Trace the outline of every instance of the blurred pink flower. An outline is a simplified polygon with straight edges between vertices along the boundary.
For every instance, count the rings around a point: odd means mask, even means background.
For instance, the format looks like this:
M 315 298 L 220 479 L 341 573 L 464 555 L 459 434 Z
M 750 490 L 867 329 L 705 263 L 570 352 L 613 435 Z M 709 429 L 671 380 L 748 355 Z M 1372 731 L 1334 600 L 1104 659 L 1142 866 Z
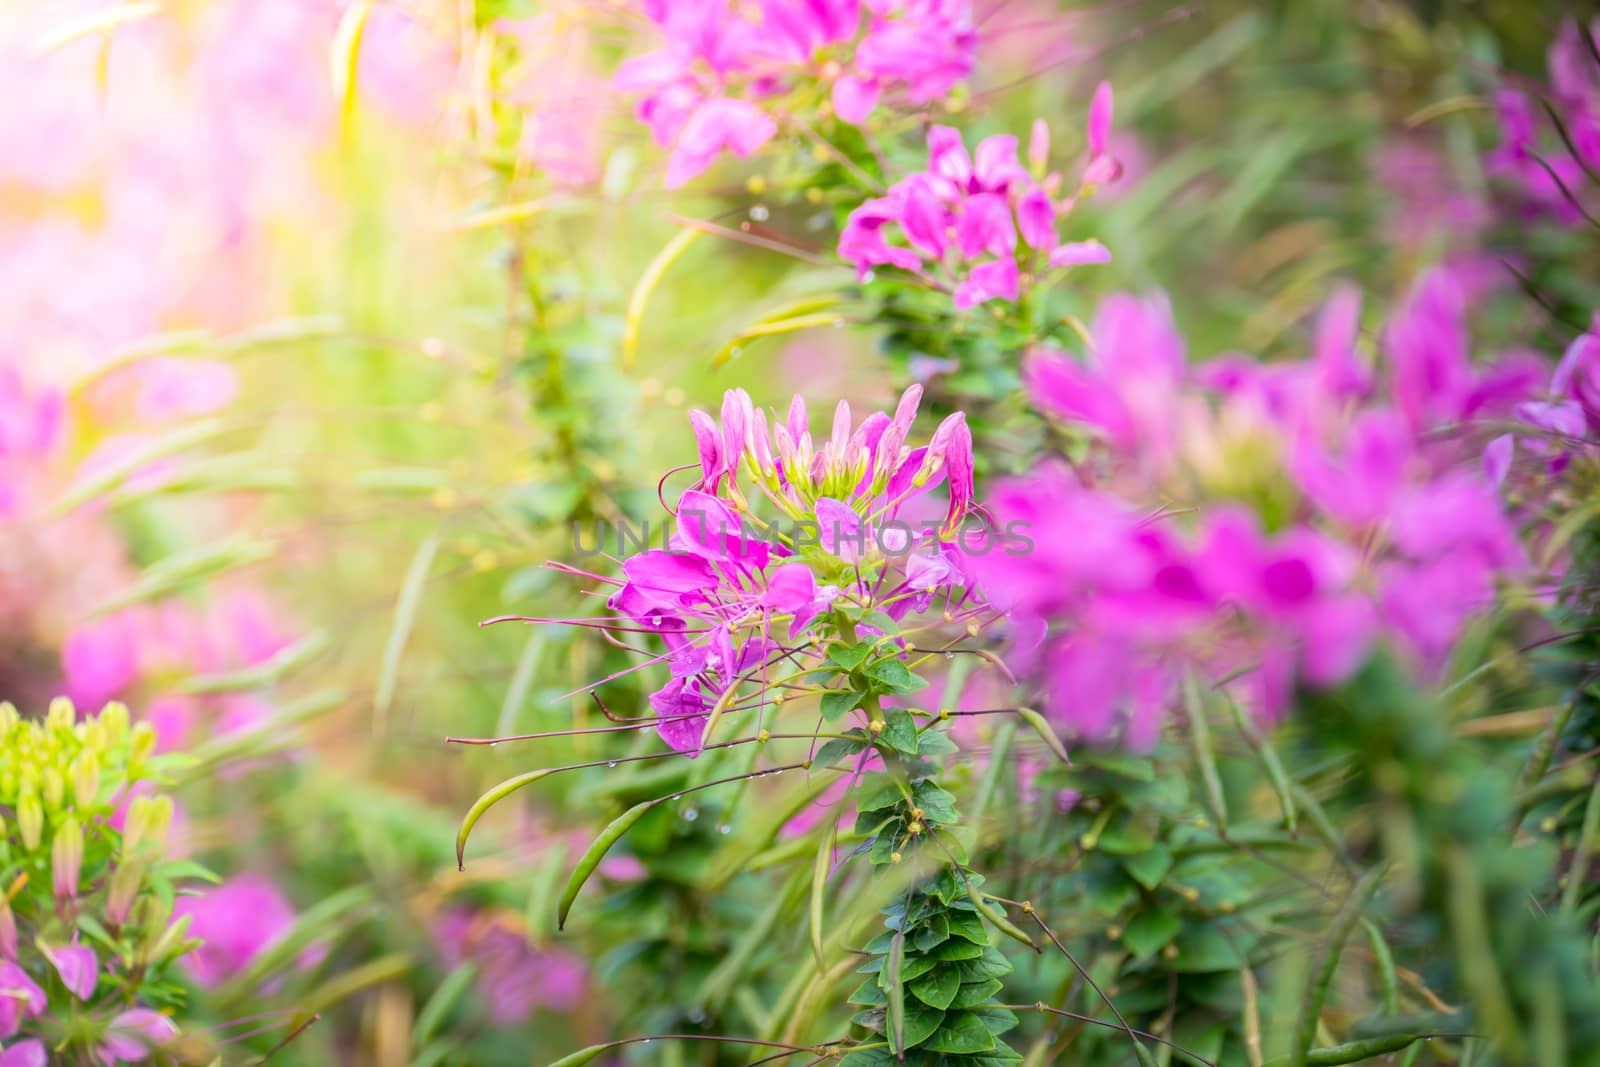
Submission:
M 476 985 L 491 1023 L 502 1027 L 525 1021 L 536 1007 L 567 1012 L 581 1002 L 587 987 L 587 968 L 581 959 L 563 951 L 534 949 L 520 931 L 493 915 L 458 906 L 444 912 L 433 925 L 434 938 L 445 964 L 453 968 L 472 961 L 479 969 Z
M 295 913 L 288 900 L 272 881 L 261 875 L 245 873 L 233 877 L 198 897 L 180 897 L 174 908 L 174 918 L 191 915 L 190 935 L 204 940 L 204 944 L 183 959 L 184 965 L 202 986 L 216 986 L 241 972 L 256 955 L 279 939 L 295 921 Z

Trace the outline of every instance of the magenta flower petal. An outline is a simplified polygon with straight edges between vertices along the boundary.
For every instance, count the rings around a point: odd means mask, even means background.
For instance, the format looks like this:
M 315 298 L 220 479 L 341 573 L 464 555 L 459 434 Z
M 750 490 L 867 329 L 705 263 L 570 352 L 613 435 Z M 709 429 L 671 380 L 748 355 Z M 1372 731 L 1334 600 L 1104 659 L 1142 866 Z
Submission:
M 955 306 L 959 309 L 967 309 L 996 298 L 1014 301 L 1018 298 L 1020 280 L 1018 268 L 1014 260 L 1007 258 L 981 264 L 973 269 L 967 279 L 958 286 L 954 298 Z
M 1097 239 L 1063 244 L 1051 251 L 1049 262 L 1054 267 L 1069 267 L 1073 266 L 1110 263 L 1112 259 L 1110 251 Z
M 0 1067 L 48 1067 L 48 1057 L 44 1046 L 38 1040 L 28 1040 L 16 1044 L 0 1052 Z
M 113 1018 L 107 1030 L 100 1050 L 103 1058 L 112 1063 L 143 1061 L 155 1049 L 178 1035 L 178 1028 L 166 1015 L 147 1009 L 133 1009 L 121 1013 Z
M 845 74 L 835 82 L 832 92 L 832 101 L 835 112 L 841 120 L 854 125 L 861 125 L 876 107 L 881 95 L 881 88 L 876 79 L 863 78 Z
M 92 995 L 97 983 L 98 973 L 98 960 L 92 948 L 82 945 L 71 945 L 65 947 L 52 949 L 49 954 L 50 961 L 69 990 L 80 1000 L 88 1000 Z
M 1099 157 L 1105 154 L 1113 118 L 1113 91 L 1109 82 L 1103 81 L 1098 84 L 1091 100 L 1087 128 L 1088 149 L 1091 157 Z

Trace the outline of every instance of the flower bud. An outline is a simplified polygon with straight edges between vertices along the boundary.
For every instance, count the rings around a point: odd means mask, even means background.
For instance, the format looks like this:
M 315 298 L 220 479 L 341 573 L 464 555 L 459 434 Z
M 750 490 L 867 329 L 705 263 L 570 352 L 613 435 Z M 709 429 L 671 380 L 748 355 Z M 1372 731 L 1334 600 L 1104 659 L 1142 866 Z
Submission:
M 138 894 L 144 871 L 144 864 L 137 861 L 127 861 L 120 864 L 113 873 L 109 882 L 106 916 L 113 925 L 120 926 L 126 922 Z
M 14 963 L 17 959 L 17 928 L 7 895 L 0 890 L 0 958 Z
M 129 777 L 137 775 L 142 769 L 145 762 L 154 751 L 156 740 L 156 732 L 149 722 L 140 722 L 132 728 L 129 755 Z
M 169 796 L 138 796 L 130 802 L 124 826 L 123 855 L 134 855 L 146 844 L 152 845 L 157 852 L 165 852 L 166 841 L 173 817 L 173 805 Z
M 68 816 L 55 833 L 52 845 L 52 868 L 53 888 L 58 902 L 68 902 L 76 900 L 84 853 L 84 842 L 81 828 L 76 816 Z
M 46 729 L 52 732 L 68 730 L 75 724 L 76 710 L 71 700 L 65 697 L 57 697 L 51 701 L 45 721 Z
M 24 847 L 30 851 L 38 848 L 41 841 L 44 822 L 44 813 L 36 790 L 30 785 L 24 789 L 17 802 L 17 820 Z
M 81 810 L 90 808 L 95 804 L 100 782 L 100 768 L 97 754 L 91 751 L 84 751 L 75 759 L 71 768 L 75 806 Z
M 193 918 L 193 914 L 186 914 L 180 917 L 163 931 L 147 940 L 147 950 L 144 962 L 148 965 L 157 965 L 188 950 L 188 946 L 184 944 L 185 936 Z M 153 928 L 160 931 L 160 925 Z
M 130 715 L 127 706 L 120 702 L 111 702 L 104 707 L 97 720 L 104 730 L 108 747 L 116 747 L 127 737 L 130 721 Z
M 54 766 L 46 767 L 42 776 L 44 806 L 50 811 L 59 811 L 64 805 L 66 793 L 65 779 L 58 768 Z

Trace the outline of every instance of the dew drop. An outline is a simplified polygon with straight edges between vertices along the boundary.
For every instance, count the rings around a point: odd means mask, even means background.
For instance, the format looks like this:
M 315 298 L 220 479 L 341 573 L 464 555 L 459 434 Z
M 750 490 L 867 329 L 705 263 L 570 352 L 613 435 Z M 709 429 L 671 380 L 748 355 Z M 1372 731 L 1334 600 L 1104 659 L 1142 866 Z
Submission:
M 948 660 L 953 660 L 954 656 L 953 651 L 946 651 L 944 654 L 944 658 Z
M 694 821 L 698 819 L 699 815 L 698 809 L 694 807 L 689 807 L 683 813 L 683 818 L 687 821 Z
M 704 1012 L 698 1009 L 690 1011 L 687 1017 L 692 1024 L 698 1024 L 703 1022 L 706 1017 Z
M 718 827 L 718 833 L 725 835 L 731 833 L 731 824 L 723 824 Z
M 608 768 L 614 768 L 618 765 L 617 761 L 612 760 L 607 763 Z
M 861 278 L 860 280 L 862 284 L 870 284 L 875 278 L 875 273 L 871 271 L 867 271 Z
M 770 216 L 770 210 L 764 205 L 758 204 L 751 207 L 749 211 L 750 218 L 758 222 L 766 221 Z
M 495 741 L 491 741 L 488 747 L 497 747 L 499 742 Z

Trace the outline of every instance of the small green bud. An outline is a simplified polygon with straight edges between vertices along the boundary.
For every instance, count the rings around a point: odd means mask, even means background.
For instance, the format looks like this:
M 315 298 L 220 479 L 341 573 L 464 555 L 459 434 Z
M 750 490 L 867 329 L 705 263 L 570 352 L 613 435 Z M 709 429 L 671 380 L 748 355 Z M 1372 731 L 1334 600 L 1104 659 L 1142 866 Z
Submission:
M 72 775 L 75 805 L 81 810 L 90 809 L 96 802 L 100 781 L 100 768 L 97 754 L 91 751 L 84 751 L 74 761 L 72 767 Z
M 70 730 L 74 724 L 76 716 L 76 710 L 71 700 L 65 697 L 57 697 L 51 701 L 45 721 L 46 729 L 53 733 Z
M 156 736 L 154 729 L 149 722 L 140 722 L 132 728 L 129 755 L 129 771 L 130 777 L 140 773 L 145 762 L 154 751 Z
M 45 768 L 42 778 L 43 790 L 43 796 L 46 808 L 52 812 L 59 811 L 64 805 L 66 794 L 66 782 L 61 772 L 55 765 Z
M 17 804 L 17 822 L 24 846 L 30 851 L 38 848 L 42 839 L 44 820 L 43 809 L 36 791 L 28 787 L 20 794 Z
M 58 902 L 76 900 L 84 855 L 84 842 L 81 827 L 75 816 L 68 816 L 55 833 L 52 845 L 52 876 L 54 892 Z

